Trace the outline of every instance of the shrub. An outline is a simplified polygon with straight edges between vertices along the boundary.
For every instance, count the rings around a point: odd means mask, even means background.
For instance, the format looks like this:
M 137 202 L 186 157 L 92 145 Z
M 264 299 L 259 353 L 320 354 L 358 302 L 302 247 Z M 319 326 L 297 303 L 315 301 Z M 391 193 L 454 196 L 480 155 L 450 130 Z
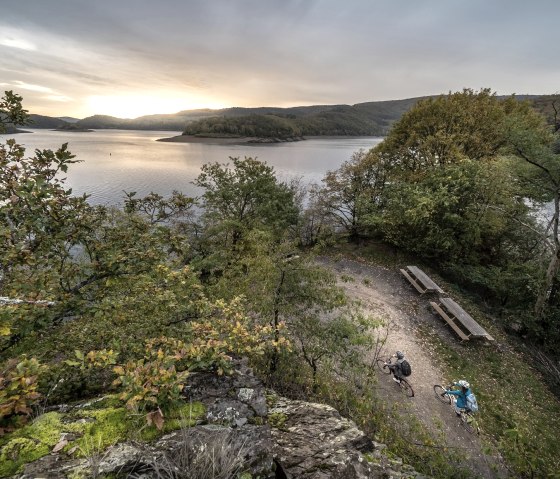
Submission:
M 38 401 L 41 396 L 37 390 L 38 384 L 38 378 L 45 368 L 36 358 L 27 359 L 25 357 L 21 360 L 13 359 L 9 361 L 4 369 L 0 374 L 0 435 L 14 426 L 26 421 L 32 412 L 32 408 Z

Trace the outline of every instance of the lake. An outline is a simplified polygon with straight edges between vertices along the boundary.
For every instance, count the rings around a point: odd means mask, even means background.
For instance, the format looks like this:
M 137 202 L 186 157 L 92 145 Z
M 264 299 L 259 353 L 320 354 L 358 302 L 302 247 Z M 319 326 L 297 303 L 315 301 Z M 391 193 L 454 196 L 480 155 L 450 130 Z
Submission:
M 89 201 L 94 204 L 122 204 L 123 191 L 135 191 L 141 196 L 153 191 L 165 196 L 176 189 L 190 196 L 197 196 L 201 192 L 191 183 L 198 175 L 203 164 L 211 162 L 226 163 L 230 157 L 255 157 L 274 167 L 280 180 L 299 176 L 306 182 L 319 182 L 327 171 L 336 169 L 358 149 L 369 149 L 381 141 L 379 137 L 324 139 L 311 139 L 303 141 L 268 145 L 215 145 L 199 143 L 179 143 L 157 142 L 158 138 L 176 136 L 180 132 L 158 131 L 102 130 L 91 132 L 64 132 L 30 128 L 31 133 L 12 135 L 3 135 L 0 139 L 12 137 L 27 148 L 28 157 L 36 149 L 55 149 L 67 141 L 70 151 L 82 162 L 70 166 L 67 176 L 67 184 L 75 194 L 91 194 Z

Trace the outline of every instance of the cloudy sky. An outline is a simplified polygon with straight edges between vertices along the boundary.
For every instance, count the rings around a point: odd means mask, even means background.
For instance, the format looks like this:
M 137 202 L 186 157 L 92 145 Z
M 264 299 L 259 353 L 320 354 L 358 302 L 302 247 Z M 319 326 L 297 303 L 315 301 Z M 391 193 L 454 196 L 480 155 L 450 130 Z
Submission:
M 0 0 L 0 91 L 11 89 L 23 95 L 25 107 L 34 113 L 82 117 L 98 113 L 129 117 L 155 113 L 171 113 L 184 109 L 233 106 L 284 106 L 344 103 L 406 98 L 471 88 L 489 87 L 501 94 L 552 93 L 560 91 L 560 50 L 558 36 L 559 0 L 339 0 Z

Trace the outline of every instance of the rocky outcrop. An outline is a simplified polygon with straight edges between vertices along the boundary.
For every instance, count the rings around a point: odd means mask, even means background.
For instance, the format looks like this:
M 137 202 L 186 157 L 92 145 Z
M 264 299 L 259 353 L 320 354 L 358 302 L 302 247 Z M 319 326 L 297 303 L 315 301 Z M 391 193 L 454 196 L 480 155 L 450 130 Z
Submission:
M 276 397 L 269 411 L 269 419 L 276 426 L 272 428 L 273 452 L 278 467 L 284 473 L 276 477 L 311 479 L 333 479 L 422 478 L 409 466 L 403 465 L 402 459 L 390 459 L 384 454 L 385 446 L 374 442 L 358 429 L 355 423 L 343 417 L 333 408 L 327 405 L 291 400 L 281 397 Z
M 422 478 L 411 468 L 402 464 L 401 460 L 389 457 L 384 452 L 385 446 L 373 442 L 351 421 L 343 417 L 330 406 L 286 399 L 264 389 L 262 383 L 252 375 L 244 362 L 238 362 L 236 372 L 230 376 L 217 376 L 209 373 L 192 375 L 185 391 L 185 401 L 200 402 L 205 406 L 205 416 L 197 425 L 172 432 L 150 443 L 123 442 L 85 458 L 78 458 L 67 452 L 52 453 L 26 466 L 18 477 L 28 479 L 43 477 L 51 479 L 74 477 L 101 477 L 105 476 L 154 478 L 161 477 L 183 477 L 176 471 L 189 470 L 188 478 L 205 477 L 260 479 L 284 478 L 329 479 Z

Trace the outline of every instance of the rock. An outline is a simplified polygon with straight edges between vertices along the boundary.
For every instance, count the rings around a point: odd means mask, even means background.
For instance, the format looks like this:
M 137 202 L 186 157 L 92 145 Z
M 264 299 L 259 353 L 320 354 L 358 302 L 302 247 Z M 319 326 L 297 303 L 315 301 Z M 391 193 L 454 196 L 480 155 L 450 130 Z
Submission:
M 207 409 L 207 422 L 233 426 L 250 422 L 257 417 L 265 418 L 267 414 L 266 400 L 264 387 L 260 381 L 252 375 L 252 371 L 246 365 L 246 361 L 239 361 L 233 375 L 229 376 L 224 375 L 220 376 L 210 373 L 197 373 L 190 376 L 189 384 L 184 393 L 188 399 L 202 402 Z
M 268 409 L 264 387 L 247 366 L 246 362 L 241 361 L 235 364 L 235 373 L 230 376 L 219 376 L 209 373 L 191 374 L 189 386 L 184 391 L 187 400 L 200 401 L 206 406 L 206 416 L 202 424 L 172 432 L 151 443 L 121 442 L 87 459 L 78 459 L 64 453 L 50 454 L 25 466 L 21 479 L 43 478 L 50 479 L 120 474 L 146 479 L 168 476 L 170 471 L 196 469 L 192 477 L 206 477 L 204 471 L 218 467 L 224 472 L 223 477 L 233 477 L 242 472 L 261 479 L 283 478 L 322 479 L 361 479 L 421 477 L 398 458 L 387 458 L 385 445 L 372 441 L 351 421 L 343 417 L 331 406 L 292 400 L 274 395 L 274 406 Z M 72 445 L 73 436 L 69 434 L 60 438 Z
M 357 479 L 378 477 L 369 465 L 362 453 L 374 451 L 373 442 L 351 422 L 344 418 L 333 408 L 327 405 L 288 400 L 284 398 L 278 398 L 275 404 L 270 410 L 270 414 L 283 415 L 286 419 L 281 428 L 272 428 L 275 460 L 287 478 L 324 479 L 328 478 L 337 479 L 353 478 Z

